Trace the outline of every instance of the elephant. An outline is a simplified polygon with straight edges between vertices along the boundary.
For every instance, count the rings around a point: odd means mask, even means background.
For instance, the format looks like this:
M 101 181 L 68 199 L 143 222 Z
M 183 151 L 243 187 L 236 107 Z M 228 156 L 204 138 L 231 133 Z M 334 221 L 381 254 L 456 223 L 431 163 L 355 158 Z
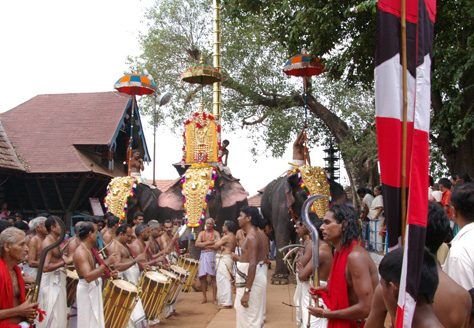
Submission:
M 297 173 L 292 175 L 279 177 L 271 182 L 265 187 L 261 200 L 261 211 L 263 216 L 272 226 L 275 237 L 275 241 L 277 250 L 291 243 L 296 243 L 296 236 L 294 225 L 291 219 L 290 208 L 296 217 L 301 218 L 302 205 L 307 198 L 307 194 L 299 187 Z M 282 253 L 278 251 L 277 253 L 275 273 L 272 278 L 272 284 L 288 284 L 288 271 L 283 261 Z M 347 196 L 342 186 L 337 182 L 329 180 L 330 187 L 331 201 L 332 204 L 347 202 Z
M 162 191 L 144 184 L 138 184 L 136 189 L 135 196 L 129 203 L 129 207 L 127 213 L 127 219 L 130 222 L 135 212 L 139 210 L 144 213 L 146 222 L 152 219 L 156 219 L 162 222 L 168 219 L 182 218 L 184 215 L 184 199 L 179 178 L 175 182 L 167 191 Z M 240 211 L 243 206 L 248 204 L 247 200 L 248 194 L 238 180 L 228 175 L 217 169 L 217 175 L 214 190 L 208 200 L 208 216 L 215 218 L 217 229 L 220 231 L 225 220 L 232 220 L 236 221 Z

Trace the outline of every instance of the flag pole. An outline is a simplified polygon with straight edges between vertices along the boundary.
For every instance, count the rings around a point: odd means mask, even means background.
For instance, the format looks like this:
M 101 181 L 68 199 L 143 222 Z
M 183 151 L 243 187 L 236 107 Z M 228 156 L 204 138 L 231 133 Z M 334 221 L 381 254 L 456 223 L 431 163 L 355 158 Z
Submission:
M 401 0 L 401 29 L 402 75 L 403 108 L 402 123 L 402 152 L 401 175 L 401 233 L 402 244 L 404 243 L 407 217 L 407 198 L 406 173 L 407 151 L 407 121 L 408 111 L 407 88 L 407 55 L 406 32 L 406 0 Z

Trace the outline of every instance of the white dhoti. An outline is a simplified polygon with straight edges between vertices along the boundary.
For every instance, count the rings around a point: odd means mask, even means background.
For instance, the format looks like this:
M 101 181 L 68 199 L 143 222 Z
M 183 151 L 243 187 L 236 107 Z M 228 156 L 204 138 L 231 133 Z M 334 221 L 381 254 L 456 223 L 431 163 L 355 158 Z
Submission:
M 309 318 L 308 306 L 315 306 L 315 302 L 310 295 L 309 291 L 311 287 L 309 281 L 299 281 L 300 286 L 300 295 L 301 321 L 300 328 L 307 328 L 308 319 L 310 318 L 310 328 L 326 328 L 328 324 L 327 319 L 313 316 L 311 315 Z M 320 286 L 325 286 L 327 282 L 320 282 Z M 322 299 L 319 299 L 320 306 L 323 306 L 323 302 Z
M 132 266 L 124 271 L 119 273 L 119 277 L 120 277 L 137 286 L 139 281 L 140 275 L 140 271 L 137 263 Z
M 301 303 L 301 292 L 302 286 L 301 282 L 298 277 L 298 274 L 296 274 L 296 287 L 293 299 L 293 303 L 295 308 L 295 312 L 296 322 L 297 327 L 300 327 L 302 323 Z
M 231 273 L 233 269 L 233 262 L 232 258 L 230 254 L 216 254 L 216 260 L 217 264 L 216 271 L 217 297 L 218 305 L 223 306 L 233 306 L 232 297 L 232 278 Z
M 66 276 L 63 269 L 59 269 L 52 272 L 46 272 L 42 274 L 42 276 L 38 301 L 40 308 L 45 311 L 46 315 L 43 321 L 36 324 L 37 328 L 52 328 L 56 327 L 59 328 L 67 326 L 67 306 L 66 283 Z
M 77 319 L 78 327 L 85 328 L 85 327 L 92 328 L 105 328 L 104 319 L 104 315 L 102 293 L 102 281 L 100 278 L 89 283 L 83 279 L 79 279 L 76 293 L 77 307 L 77 312 L 78 314 Z
M 244 294 L 244 289 L 248 272 L 249 263 L 237 262 L 236 266 L 237 268 L 236 280 L 237 288 L 234 305 L 236 312 L 236 328 L 258 328 L 263 327 L 264 321 L 264 306 L 262 306 L 266 292 L 267 281 L 266 270 L 263 268 L 264 264 L 262 263 L 257 264 L 255 278 L 249 296 L 249 306 L 246 308 L 241 305 L 241 299 Z M 245 278 L 240 275 L 245 274 Z
M 130 328 L 146 327 L 148 326 L 145 313 L 143 307 L 141 300 L 138 300 L 133 310 L 127 327 Z M 139 264 L 135 264 L 128 269 L 124 271 L 119 273 L 119 277 L 120 277 L 128 281 L 138 287 L 138 283 L 140 276 L 140 271 L 138 265 Z

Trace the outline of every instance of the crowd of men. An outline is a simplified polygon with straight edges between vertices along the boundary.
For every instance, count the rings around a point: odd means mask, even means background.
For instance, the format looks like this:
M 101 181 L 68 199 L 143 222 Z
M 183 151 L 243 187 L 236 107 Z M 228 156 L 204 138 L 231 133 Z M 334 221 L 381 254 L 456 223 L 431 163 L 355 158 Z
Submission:
M 134 216 L 133 225 L 119 224 L 119 219 L 111 215 L 106 217 L 106 225 L 102 230 L 95 220 L 81 221 L 75 225 L 75 236 L 50 252 L 45 260 L 38 303 L 32 303 L 26 299 L 25 287 L 34 282 L 41 250 L 56 242 L 61 232 L 59 217 L 37 217 L 29 223 L 29 236 L 16 227 L 6 227 L 3 219 L 0 237 L 0 327 L 26 327 L 34 321 L 38 327 L 58 327 L 75 326 L 103 327 L 102 280 L 118 276 L 136 284 L 142 271 L 156 265 L 165 266 L 179 255 L 177 228 L 170 220 L 162 225 L 155 220 L 144 224 L 142 213 Z M 312 287 L 312 241 L 308 228 L 300 220 L 294 225 L 302 246 L 296 261 L 296 275 L 297 285 L 293 303 L 297 307 L 296 326 L 301 327 L 381 327 L 395 319 L 403 259 L 402 249 L 388 252 L 377 266 L 361 239 L 361 216 L 371 213 L 358 212 L 348 205 L 333 205 L 321 219 L 310 217 L 320 233 L 319 248 L 318 287 Z M 429 201 L 427 235 L 418 297 L 412 327 L 474 327 L 472 299 L 474 295 L 474 183 L 462 182 L 449 190 L 449 207 L 434 200 Z M 195 246 L 200 249 L 199 279 L 203 303 L 208 302 L 208 290 L 212 291 L 211 300 L 221 308 L 235 308 L 237 327 L 263 327 L 266 320 L 266 297 L 269 248 L 269 239 L 265 229 L 267 224 L 256 207 L 243 207 L 237 220 L 238 228 L 233 220 L 225 221 L 222 235 L 217 232 L 213 218 L 207 218 L 203 229 L 196 238 Z M 79 277 L 75 304 L 67 311 L 64 267 L 74 267 Z M 132 315 L 134 326 L 143 327 L 157 322 L 148 322 L 139 301 Z M 174 315 L 174 304 L 169 304 L 165 311 L 166 316 Z M 373 212 L 380 218 L 383 214 L 383 210 Z M 454 228 L 459 228 L 453 239 Z
M 48 252 L 42 270 L 38 301 L 34 303 L 26 297 L 26 288 L 33 288 L 37 275 L 41 251 L 59 240 L 62 230 L 60 218 L 55 216 L 37 217 L 30 221 L 28 233 L 13 226 L 6 220 L 0 220 L 0 327 L 27 327 L 34 323 L 38 327 L 104 327 L 104 315 L 102 295 L 104 280 L 121 277 L 137 286 L 142 270 L 148 270 L 153 266 L 168 267 L 178 256 L 176 225 L 166 220 L 162 226 L 158 221 L 143 222 L 143 213 L 137 212 L 134 217 L 133 225 L 123 224 L 119 225 L 119 219 L 110 213 L 105 216 L 106 226 L 101 229 L 103 223 L 92 217 L 76 223 L 74 236 L 65 240 L 62 244 Z M 75 270 L 79 278 L 74 305 L 67 308 L 66 269 Z M 132 313 L 129 327 L 147 327 L 157 323 L 148 321 L 139 300 Z M 166 316 L 174 315 L 174 304 L 167 304 Z

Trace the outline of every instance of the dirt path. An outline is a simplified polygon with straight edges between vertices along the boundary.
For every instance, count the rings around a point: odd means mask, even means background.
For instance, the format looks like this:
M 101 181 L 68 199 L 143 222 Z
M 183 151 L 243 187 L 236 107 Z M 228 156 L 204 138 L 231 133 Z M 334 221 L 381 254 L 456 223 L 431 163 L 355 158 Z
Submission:
M 181 295 L 176 307 L 178 314 L 168 319 L 163 320 L 158 327 L 178 327 L 201 328 L 214 328 L 235 327 L 235 313 L 234 309 L 224 309 L 220 310 L 213 303 L 199 304 L 202 298 L 202 294 L 197 292 L 186 293 Z M 295 288 L 294 284 L 279 286 L 268 284 L 267 293 L 267 317 L 265 327 L 269 328 L 292 327 L 295 322 L 295 316 L 293 308 L 281 303 L 292 304 L 292 301 Z M 269 279 L 274 271 L 269 269 Z

